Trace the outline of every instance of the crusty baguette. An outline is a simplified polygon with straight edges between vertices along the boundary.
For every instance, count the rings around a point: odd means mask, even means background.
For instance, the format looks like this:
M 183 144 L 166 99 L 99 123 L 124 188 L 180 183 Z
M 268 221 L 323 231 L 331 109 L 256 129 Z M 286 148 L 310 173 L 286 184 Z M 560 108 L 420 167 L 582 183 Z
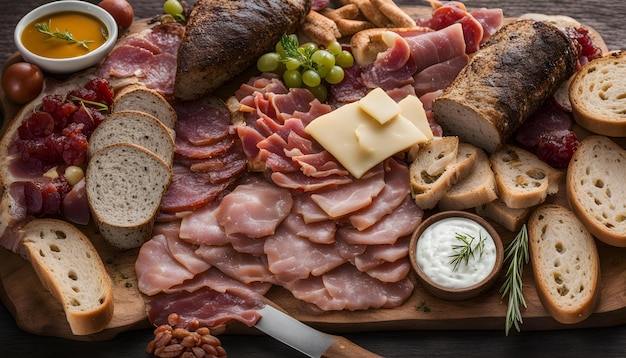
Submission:
M 476 214 L 489 219 L 501 225 L 506 229 L 512 232 L 517 232 L 521 227 L 526 222 L 532 208 L 518 208 L 516 209 L 507 207 L 500 199 L 496 199 L 490 202 L 475 207 Z
M 577 60 L 577 52 L 571 40 L 557 27 L 542 21 L 520 20 L 504 26 L 490 38 L 472 58 L 455 79 L 433 102 L 432 111 L 436 121 L 448 135 L 458 135 L 462 141 L 468 142 L 480 147 L 491 153 L 504 144 L 517 128 L 555 92 L 558 87 L 574 73 Z M 533 65 L 528 65 L 531 58 Z
M 462 210 L 472 208 L 492 201 L 498 198 L 496 190 L 495 177 L 491 168 L 491 165 L 487 155 L 482 149 L 477 148 L 477 157 L 469 175 L 457 183 L 444 194 L 439 201 L 438 206 L 440 210 Z
M 164 97 L 160 93 L 141 84 L 132 84 L 121 89 L 115 96 L 111 109 L 112 113 L 121 111 L 132 110 L 140 111 L 152 115 L 162 122 L 165 126 L 173 130 L 177 121 L 177 115 L 174 109 Z
M 542 161 L 535 155 L 518 147 L 511 145 L 504 145 L 502 148 L 491 154 L 490 159 L 495 176 L 499 198 L 510 208 L 527 208 L 544 202 L 548 195 L 552 195 L 557 193 L 559 189 L 559 183 L 563 173 Z
M 175 132 L 166 126 L 154 116 L 140 111 L 132 110 L 126 110 L 112 113 L 108 115 L 104 121 L 95 129 L 89 140 L 88 153 L 89 157 L 93 156 L 98 150 L 110 144 L 127 142 L 141 146 L 155 153 L 169 165 L 173 163 L 175 140 L 174 142 Z
M 594 238 L 576 216 L 568 209 L 562 206 L 552 204 L 539 206 L 529 217 L 528 228 L 530 256 L 537 293 L 543 305 L 553 318 L 561 323 L 570 324 L 581 322 L 591 315 L 595 310 L 599 302 L 600 294 L 600 261 Z
M 626 247 L 626 212 L 624 203 L 626 196 L 626 186 L 623 181 L 626 176 L 626 151 L 607 137 L 594 135 L 588 137 L 581 141 L 578 149 L 574 154 L 568 166 L 566 182 L 566 191 L 568 200 L 573 212 L 577 215 L 591 233 L 600 240 L 613 246 Z
M 626 136 L 626 105 L 623 100 L 626 95 L 626 85 L 623 80 L 626 75 L 626 52 L 618 51 L 591 61 L 582 67 L 573 77 L 570 85 L 569 96 L 575 121 L 584 128 L 598 134 L 616 137 Z
M 55 219 L 34 219 L 25 225 L 21 230 L 24 240 L 25 255 L 30 262 L 43 285 L 49 291 L 61 302 L 71 329 L 72 333 L 76 335 L 87 335 L 102 331 L 112 318 L 114 307 L 111 280 L 98 253 L 89 239 L 79 230 L 67 222 Z
M 139 146 L 127 143 L 118 143 L 104 147 L 93 154 L 88 164 L 86 172 L 86 192 L 93 218 L 101 234 L 112 246 L 122 250 L 137 248 L 147 239 L 151 236 L 153 226 L 162 199 L 171 181 L 172 175 L 171 167 L 155 154 Z
M 411 183 L 413 191 L 413 197 L 418 207 L 422 209 L 431 209 L 435 207 L 442 196 L 455 184 L 469 174 L 477 157 L 478 148 L 466 143 L 460 143 L 457 137 L 443 137 L 442 139 L 430 141 L 419 148 L 416 159 L 412 163 L 409 169 Z

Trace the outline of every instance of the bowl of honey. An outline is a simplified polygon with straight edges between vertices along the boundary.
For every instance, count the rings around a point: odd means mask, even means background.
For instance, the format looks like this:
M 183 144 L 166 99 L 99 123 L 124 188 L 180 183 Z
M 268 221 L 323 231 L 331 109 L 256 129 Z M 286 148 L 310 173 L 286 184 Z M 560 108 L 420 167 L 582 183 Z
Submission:
M 113 17 L 105 10 L 99 6 L 88 2 L 82 1 L 67 0 L 48 3 L 38 7 L 26 14 L 17 24 L 14 31 L 14 39 L 17 49 L 24 60 L 40 67 L 43 71 L 54 74 L 66 74 L 73 73 L 98 64 L 112 49 L 116 42 L 118 34 L 118 27 Z

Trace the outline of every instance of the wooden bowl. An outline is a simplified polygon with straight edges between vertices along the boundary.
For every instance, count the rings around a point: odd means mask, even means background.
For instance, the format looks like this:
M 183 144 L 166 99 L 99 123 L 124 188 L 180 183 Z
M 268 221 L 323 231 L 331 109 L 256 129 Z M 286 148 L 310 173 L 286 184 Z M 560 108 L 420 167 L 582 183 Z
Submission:
M 478 215 L 463 211 L 445 211 L 433 215 L 424 220 L 412 235 L 409 248 L 410 260 L 419 282 L 425 290 L 433 295 L 446 300 L 455 301 L 467 300 L 478 296 L 485 291 L 489 289 L 498 278 L 504 262 L 504 248 L 500 237 L 496 230 L 484 219 Z M 466 278 L 472 274 L 454 271 L 450 252 L 455 253 L 452 247 L 455 242 L 462 243 L 452 240 L 457 231 L 446 234 L 456 227 L 456 223 L 460 223 L 461 227 L 481 233 L 487 233 L 492 238 L 493 246 L 485 238 L 485 248 L 492 252 L 493 258 L 480 256 L 476 259 L 477 253 L 464 266 L 469 269 L 470 265 L 485 265 L 484 271 L 487 277 L 481 278 L 484 274 L 477 277 L 468 277 L 475 281 L 466 284 L 456 279 L 461 276 Z M 428 239 L 424 239 L 428 234 L 436 238 L 439 234 L 440 239 L 432 242 L 441 247 L 432 252 L 435 262 L 431 261 L 427 262 L 428 258 L 416 252 L 422 250 Z M 429 269 L 433 265 L 441 269 L 438 274 Z M 418 245 L 420 239 L 424 240 L 424 245 Z M 489 264 L 493 260 L 493 267 Z M 427 229 L 430 230 L 424 235 Z

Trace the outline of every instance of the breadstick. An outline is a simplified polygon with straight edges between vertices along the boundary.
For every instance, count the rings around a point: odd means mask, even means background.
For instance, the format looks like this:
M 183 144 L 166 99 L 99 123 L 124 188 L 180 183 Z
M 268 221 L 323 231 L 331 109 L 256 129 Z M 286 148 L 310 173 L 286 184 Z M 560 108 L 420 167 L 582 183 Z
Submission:
M 376 26 L 374 24 L 368 21 L 355 20 L 347 19 L 339 19 L 335 21 L 338 28 L 342 36 L 350 36 L 360 31 L 371 28 L 373 28 Z
M 310 11 L 307 15 L 301 29 L 308 38 L 315 42 L 326 46 L 342 36 L 335 22 L 331 19 L 315 11 Z
M 347 19 L 352 20 L 356 19 L 359 14 L 359 10 L 356 4 L 351 3 L 338 8 L 337 9 L 325 8 L 319 11 L 321 14 L 335 21 L 342 19 Z
M 397 27 L 412 27 L 416 26 L 415 21 L 405 12 L 401 8 L 397 6 L 393 0 L 370 0 L 373 5 L 383 14 Z
M 383 28 L 393 26 L 390 20 L 378 9 L 374 6 L 370 0 L 353 0 L 359 9 L 362 15 L 370 21 L 377 27 Z

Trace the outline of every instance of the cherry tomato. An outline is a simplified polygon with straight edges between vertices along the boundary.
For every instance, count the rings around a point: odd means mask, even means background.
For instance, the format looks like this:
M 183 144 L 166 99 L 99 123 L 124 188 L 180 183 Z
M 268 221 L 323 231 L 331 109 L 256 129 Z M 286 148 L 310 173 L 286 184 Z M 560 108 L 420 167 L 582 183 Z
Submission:
M 121 29 L 125 29 L 129 27 L 132 23 L 134 18 L 134 11 L 131 4 L 125 0 L 102 0 L 98 5 L 104 9 L 112 15 L 118 25 Z
M 32 100 L 40 94 L 43 87 L 44 77 L 42 70 L 38 66 L 25 62 L 18 62 L 7 67 L 2 76 L 2 88 L 8 99 L 18 104 L 24 104 Z

